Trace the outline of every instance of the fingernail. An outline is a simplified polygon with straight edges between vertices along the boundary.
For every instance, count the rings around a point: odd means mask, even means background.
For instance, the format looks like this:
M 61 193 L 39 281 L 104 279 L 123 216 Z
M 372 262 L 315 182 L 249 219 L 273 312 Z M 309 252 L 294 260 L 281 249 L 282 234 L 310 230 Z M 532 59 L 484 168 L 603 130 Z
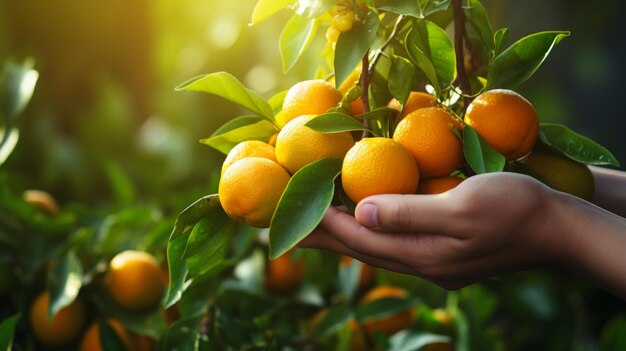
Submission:
M 366 227 L 373 228 L 378 226 L 377 206 L 371 203 L 364 203 L 358 207 L 357 220 L 360 224 Z

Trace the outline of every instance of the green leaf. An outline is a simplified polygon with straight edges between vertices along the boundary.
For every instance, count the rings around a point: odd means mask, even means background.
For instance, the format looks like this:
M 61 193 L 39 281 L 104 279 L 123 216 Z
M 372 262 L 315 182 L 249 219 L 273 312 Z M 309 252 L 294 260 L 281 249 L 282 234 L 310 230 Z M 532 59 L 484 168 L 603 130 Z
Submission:
M 291 70 L 311 41 L 315 32 L 315 20 L 300 16 L 296 14 L 288 21 L 280 35 L 279 44 L 279 50 L 281 55 L 281 59 L 283 67 L 283 72 L 286 73 Z
M 330 112 L 319 115 L 308 122 L 307 121 L 306 126 L 318 132 L 325 133 L 337 133 L 349 131 L 369 130 L 365 125 L 354 118 L 348 115 L 338 112 Z
M 376 37 L 379 24 L 379 19 L 377 13 L 373 11 L 367 11 L 367 17 L 362 21 L 356 21 L 350 31 L 341 34 L 336 44 L 334 61 L 335 81 L 335 86 L 339 87 L 357 66 L 367 52 Z
M 525 37 L 519 40 L 494 58 L 492 63 L 489 68 L 488 75 L 487 89 L 501 88 L 514 89 L 523 83 L 532 76 L 545 60 L 553 47 L 557 44 L 564 38 L 569 36 L 571 32 L 565 31 L 548 31 L 533 34 Z
M 605 325 L 602 330 L 600 340 L 604 350 L 621 350 L 626 349 L 626 316 L 623 312 L 616 315 L 609 320 Z
M 267 140 L 272 135 L 279 131 L 274 125 L 263 118 L 258 116 L 240 116 L 229 121 L 217 130 L 208 138 L 199 141 L 227 155 L 229 151 L 240 142 L 248 140 Z
M 415 66 L 407 59 L 403 57 L 395 55 L 391 55 L 391 68 L 389 73 L 388 88 L 390 93 L 403 105 L 405 104 L 411 91 L 414 76 L 416 72 Z
M 345 304 L 341 304 L 330 307 L 327 312 L 319 322 L 315 326 L 315 334 L 321 338 L 324 338 L 332 335 L 338 332 L 343 326 L 347 324 L 351 317 L 352 313 L 349 307 Z
M 377 7 L 378 9 L 392 12 L 397 14 L 409 16 L 422 19 L 437 12 L 446 10 L 449 6 L 452 0 L 414 0 L 410 1 L 402 0 L 383 0 Z
M 392 115 L 398 114 L 398 110 L 388 107 L 381 107 L 363 114 L 356 116 L 360 119 L 367 120 L 382 120 L 386 118 L 388 118 Z
M 55 315 L 58 311 L 72 303 L 76 298 L 82 286 L 82 279 L 83 273 L 82 266 L 75 252 L 70 251 L 53 261 L 52 267 L 48 281 L 48 289 L 50 293 L 50 301 L 48 313 L 50 317 Z
M 21 316 L 20 312 L 4 320 L 0 324 L 0 351 L 9 351 L 12 349 L 13 339 L 15 332 L 15 328 Z
M 115 330 L 107 321 L 104 320 L 99 323 L 99 329 L 98 327 L 100 344 L 102 345 L 102 351 L 127 351 L 127 349 L 120 337 Z
M 230 219 L 222 208 L 217 208 L 206 217 L 198 222 L 194 227 L 189 236 L 186 249 L 183 258 L 188 260 L 188 269 L 190 277 L 202 274 L 211 270 L 222 263 L 226 255 L 228 247 L 228 243 L 235 234 L 238 228 L 237 223 Z
M 410 309 L 414 302 L 410 299 L 406 298 L 388 297 L 378 299 L 359 305 L 356 311 L 356 317 L 358 321 L 363 322 L 382 318 L 404 310 Z
M 298 0 L 296 4 L 294 9 L 297 14 L 304 17 L 313 18 L 318 17 L 330 8 L 336 5 L 334 0 Z
M 270 257 L 274 259 L 280 256 L 296 245 L 299 241 L 312 232 L 322 219 L 332 200 L 335 187 L 334 180 L 340 173 L 343 160 L 327 158 L 315 162 L 306 166 L 293 175 L 279 202 L 271 222 L 269 237 L 269 247 Z
M 359 260 L 354 259 L 348 264 L 341 264 L 339 268 L 338 281 L 339 289 L 343 295 L 347 300 L 352 300 L 357 289 L 358 288 L 362 264 Z
M 502 51 L 508 40 L 510 33 L 508 28 L 502 28 L 500 29 L 494 33 L 494 58 L 499 55 Z
M 474 29 L 480 36 L 482 43 L 484 44 L 488 51 L 494 50 L 495 43 L 494 42 L 494 34 L 492 26 L 489 20 L 488 14 L 483 5 L 477 0 L 469 0 L 469 8 L 466 9 L 466 16 L 470 23 Z
M 253 11 L 251 19 L 250 25 L 254 25 L 266 19 L 281 10 L 293 4 L 296 0 L 258 0 Z
M 571 159 L 578 162 L 593 165 L 608 165 L 618 167 L 620 166 L 619 162 L 610 151 L 588 138 L 576 133 L 567 127 L 559 124 L 543 123 L 540 127 L 539 137 L 541 141 L 553 147 Z
M 188 274 L 187 261 L 183 259 L 183 256 L 185 251 L 187 239 L 185 236 L 180 236 L 172 240 L 170 240 L 167 245 L 167 256 L 169 275 L 169 284 L 166 296 L 163 305 L 164 308 L 168 308 L 178 302 L 182 296 L 183 291 L 185 287 L 185 282 Z
M 263 117 L 274 123 L 272 109 L 268 102 L 255 92 L 246 88 L 242 83 L 229 73 L 225 72 L 216 72 L 191 79 L 175 88 L 176 91 L 199 91 L 219 96 L 237 104 Z
M 31 99 L 39 75 L 37 71 L 33 69 L 34 61 L 30 59 L 18 64 L 11 62 L 6 62 L 0 75 L 0 116 L 6 119 L 12 119 L 21 113 Z
M 203 197 L 197 200 L 182 211 L 179 215 L 175 223 L 175 225 L 169 239 L 170 241 L 175 239 L 182 235 L 194 226 L 199 221 L 212 213 L 212 212 L 222 210 L 221 203 L 219 202 L 219 198 L 217 194 L 211 194 Z
M 409 54 L 418 68 L 422 69 L 426 76 L 437 91 L 439 96 L 442 88 L 446 87 L 453 81 L 456 74 L 456 59 L 453 46 L 446 32 L 440 27 L 434 23 L 426 20 L 416 20 L 414 27 L 409 33 L 407 37 L 406 43 Z
M 197 344 L 202 336 L 200 325 L 201 321 L 204 317 L 201 316 L 197 317 L 193 317 L 179 320 L 175 322 L 163 332 L 162 336 L 159 339 L 158 350 L 179 350 L 183 351 L 198 350 Z
M 410 330 L 404 330 L 395 334 L 389 339 L 390 345 L 389 351 L 408 351 L 419 350 L 430 344 L 437 343 L 450 343 L 451 341 L 450 336 L 434 334 L 426 332 L 421 332 Z
M 498 152 L 490 145 L 469 125 L 465 125 L 463 132 L 463 149 L 466 160 L 472 169 L 478 174 L 493 172 L 498 172 L 503 170 L 506 161 L 503 155 Z
M 13 151 L 19 139 L 19 132 L 17 128 L 11 128 L 9 132 L 7 133 L 5 128 L 0 127 L 0 134 L 2 135 L 2 139 L 0 141 L 0 166 L 4 163 Z
M 268 102 L 275 113 L 281 110 L 285 98 L 288 92 L 288 90 L 287 89 L 279 92 L 272 96 L 268 101 Z

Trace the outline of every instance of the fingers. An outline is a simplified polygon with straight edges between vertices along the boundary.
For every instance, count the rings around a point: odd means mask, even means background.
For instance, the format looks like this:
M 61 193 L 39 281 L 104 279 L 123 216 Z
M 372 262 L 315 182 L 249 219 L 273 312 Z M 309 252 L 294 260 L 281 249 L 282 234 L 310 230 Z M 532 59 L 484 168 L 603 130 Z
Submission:
M 363 226 L 373 230 L 387 232 L 424 233 L 430 233 L 462 237 L 463 235 L 459 230 L 458 220 L 454 215 L 453 203 L 450 199 L 450 193 L 435 195 L 379 195 L 366 198 L 357 205 L 355 216 L 358 223 Z

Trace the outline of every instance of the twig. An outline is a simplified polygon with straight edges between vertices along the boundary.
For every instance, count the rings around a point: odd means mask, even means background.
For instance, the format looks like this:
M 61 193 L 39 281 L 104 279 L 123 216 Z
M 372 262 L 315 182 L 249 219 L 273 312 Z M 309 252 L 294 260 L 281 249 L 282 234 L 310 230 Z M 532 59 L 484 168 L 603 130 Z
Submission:
M 362 59 L 362 71 L 360 77 L 361 93 L 361 97 L 363 108 L 365 113 L 369 112 L 369 84 L 370 80 L 369 57 L 369 49 L 364 55 Z M 369 129 L 369 121 L 365 118 L 362 123 Z M 363 133 L 361 138 L 365 138 L 370 134 L 366 129 Z
M 371 59 L 369 70 L 373 71 L 374 68 L 379 59 L 383 52 L 386 48 L 393 40 L 398 31 L 400 25 L 404 17 L 401 15 L 397 18 L 391 33 L 387 39 L 380 48 L 376 51 L 372 60 Z
M 460 87 L 461 90 L 464 95 L 471 95 L 470 87 L 465 70 L 464 63 L 464 47 L 465 25 L 465 15 L 462 6 L 461 0 L 453 0 L 452 2 L 454 19 L 454 42 L 456 57 L 457 78 L 456 81 Z M 466 109 L 470 101 L 471 100 L 464 96 L 464 106 Z

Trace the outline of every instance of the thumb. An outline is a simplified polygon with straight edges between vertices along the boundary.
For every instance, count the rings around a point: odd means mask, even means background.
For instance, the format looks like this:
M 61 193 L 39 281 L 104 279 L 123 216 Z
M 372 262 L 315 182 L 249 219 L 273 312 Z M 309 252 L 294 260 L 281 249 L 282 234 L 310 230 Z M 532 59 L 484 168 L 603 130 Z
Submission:
M 448 197 L 436 195 L 375 195 L 362 200 L 357 206 L 355 212 L 356 220 L 363 226 L 374 230 L 390 232 L 439 233 L 443 234 L 449 230 L 453 220 L 452 213 L 450 209 Z

